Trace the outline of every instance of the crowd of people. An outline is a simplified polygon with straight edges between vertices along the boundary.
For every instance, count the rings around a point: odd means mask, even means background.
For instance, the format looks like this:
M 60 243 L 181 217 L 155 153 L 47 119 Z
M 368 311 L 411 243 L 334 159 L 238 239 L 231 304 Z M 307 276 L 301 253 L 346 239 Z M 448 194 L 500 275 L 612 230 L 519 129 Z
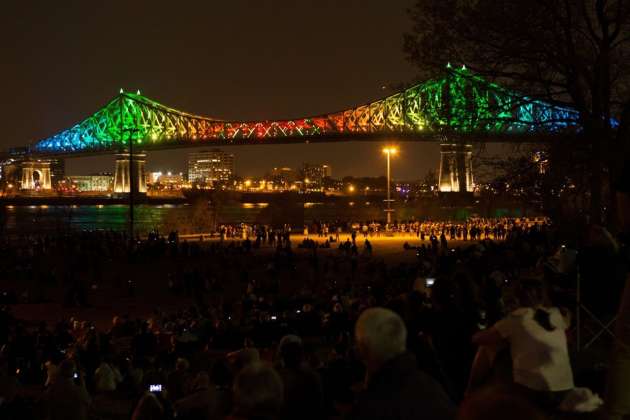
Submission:
M 498 219 L 461 224 L 429 222 L 417 225 L 420 235 L 466 239 L 475 229 L 474 242 L 453 248 L 441 240 L 405 247 L 415 255 L 412 261 L 387 261 L 372 252 L 371 229 L 341 229 L 337 247 L 324 252 L 321 245 L 331 242 L 330 231 L 319 240 L 306 238 L 297 246 L 286 229 L 269 236 L 270 229 L 257 227 L 243 239 L 228 241 L 227 234 L 214 242 L 186 242 L 174 232 L 165 237 L 155 232 L 140 241 L 114 232 L 84 232 L 45 237 L 12 239 L 0 244 L 0 268 L 5 273 L 2 288 L 9 284 L 35 284 L 31 289 L 6 292 L 0 318 L 0 418 L 100 419 L 115 418 L 150 419 L 387 419 L 455 419 L 500 418 L 501 407 L 522 407 L 509 415 L 515 418 L 540 418 L 563 411 L 597 409 L 602 401 L 587 388 L 577 388 L 570 357 L 572 341 L 570 313 L 575 262 L 567 249 L 580 247 L 584 276 L 590 276 L 589 266 L 616 261 L 604 244 L 594 241 L 564 246 L 552 224 L 525 225 Z M 176 268 L 150 281 L 149 288 L 188 300 L 185 307 L 170 311 L 149 305 L 144 317 L 116 313 L 107 329 L 80 317 L 51 323 L 27 321 L 13 315 L 11 303 L 33 303 L 38 284 L 62 289 L 64 305 L 91 306 L 90 295 L 117 282 L 117 273 L 109 270 L 117 264 Z M 129 296 L 146 301 L 140 285 L 128 285 Z M 598 303 L 596 288 L 590 298 Z M 404 227 L 416 233 L 414 223 Z
M 304 226 L 302 232 L 296 231 L 289 223 L 275 229 L 268 225 L 243 223 L 232 225 L 225 224 L 218 226 L 215 235 L 223 239 L 254 239 L 265 245 L 268 242 L 272 244 L 278 239 L 301 233 L 306 237 L 310 236 L 327 239 L 331 242 L 338 242 L 345 233 L 366 238 L 380 237 L 385 235 L 411 237 L 424 241 L 434 236 L 438 237 L 444 235 L 449 240 L 455 240 L 472 241 L 485 239 L 504 240 L 513 232 L 519 232 L 546 226 L 550 221 L 546 218 L 540 217 L 531 219 L 525 218 L 505 218 L 472 218 L 462 221 L 436 221 L 428 220 L 398 221 L 388 224 L 382 221 L 343 222 L 339 221 L 331 222 L 314 221 Z

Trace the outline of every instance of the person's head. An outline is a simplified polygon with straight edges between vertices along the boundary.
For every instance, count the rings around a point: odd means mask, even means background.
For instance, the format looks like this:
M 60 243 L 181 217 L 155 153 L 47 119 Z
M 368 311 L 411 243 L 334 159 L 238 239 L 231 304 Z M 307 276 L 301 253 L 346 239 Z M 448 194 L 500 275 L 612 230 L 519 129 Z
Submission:
M 239 372 L 243 368 L 260 361 L 260 354 L 256 348 L 245 348 L 228 354 L 227 357 L 231 363 L 235 373 Z
M 189 362 L 185 359 L 183 358 L 179 358 L 176 360 L 176 364 L 175 366 L 177 371 L 184 371 L 188 370 L 189 366 Z
M 534 307 L 543 306 L 547 307 L 550 306 L 550 302 L 546 286 L 541 279 L 532 278 L 521 279 L 517 292 L 517 296 L 520 306 L 525 307 Z
M 538 325 L 547 331 L 551 331 L 555 330 L 555 326 L 553 326 L 551 322 L 550 314 L 547 310 L 543 309 L 552 305 L 545 285 L 542 280 L 536 279 L 524 279 L 521 280 L 517 294 L 518 300 L 521 307 L 529 307 L 535 309 L 534 319 Z
M 280 377 L 274 369 L 267 365 L 262 363 L 254 363 L 244 368 L 237 376 L 234 382 L 233 390 L 234 394 L 234 410 L 236 415 L 240 417 L 270 419 L 275 418 L 279 415 L 283 404 L 284 394 L 284 390 L 282 381 Z
M 360 356 L 369 371 L 375 371 L 379 369 L 382 364 L 406 351 L 407 330 L 401 317 L 394 312 L 388 309 L 378 307 L 365 310 L 358 319 L 355 328 L 355 337 Z
M 301 338 L 295 335 L 285 335 L 280 341 L 278 348 L 278 353 L 285 367 L 298 367 L 302 363 L 303 357 L 303 346 Z
M 210 378 L 207 372 L 203 371 L 199 372 L 198 372 L 194 379 L 192 388 L 195 390 L 208 389 L 210 385 Z

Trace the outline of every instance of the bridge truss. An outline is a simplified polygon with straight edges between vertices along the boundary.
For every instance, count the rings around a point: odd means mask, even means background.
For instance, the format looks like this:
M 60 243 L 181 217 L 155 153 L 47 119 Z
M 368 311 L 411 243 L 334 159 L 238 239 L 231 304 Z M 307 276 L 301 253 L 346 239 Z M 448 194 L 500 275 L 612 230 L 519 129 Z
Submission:
M 132 141 L 134 146 L 147 150 L 172 147 L 229 144 L 264 144 L 277 142 L 334 141 L 375 138 L 402 138 L 439 141 L 445 136 L 464 136 L 467 142 L 484 141 L 509 141 L 514 138 L 545 136 L 579 129 L 579 113 L 571 108 L 530 98 L 493 84 L 463 68 L 455 69 L 449 67 L 444 77 L 419 84 L 377 101 L 335 113 L 288 120 L 256 121 L 228 121 L 194 115 L 167 107 L 142 95 L 122 92 L 104 107 L 74 126 L 51 137 L 39 141 L 30 146 L 30 153 L 65 155 L 118 151 Z

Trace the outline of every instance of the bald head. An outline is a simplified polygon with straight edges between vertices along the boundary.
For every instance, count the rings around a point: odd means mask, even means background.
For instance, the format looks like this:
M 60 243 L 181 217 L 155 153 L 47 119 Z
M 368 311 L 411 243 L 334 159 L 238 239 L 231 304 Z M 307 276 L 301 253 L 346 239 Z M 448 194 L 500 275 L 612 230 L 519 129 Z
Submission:
M 355 327 L 355 336 L 359 350 L 364 361 L 369 369 L 373 370 L 378 368 L 381 364 L 405 352 L 406 350 L 407 331 L 403 320 L 394 312 L 388 309 L 382 308 L 371 308 L 363 312 L 360 316 Z

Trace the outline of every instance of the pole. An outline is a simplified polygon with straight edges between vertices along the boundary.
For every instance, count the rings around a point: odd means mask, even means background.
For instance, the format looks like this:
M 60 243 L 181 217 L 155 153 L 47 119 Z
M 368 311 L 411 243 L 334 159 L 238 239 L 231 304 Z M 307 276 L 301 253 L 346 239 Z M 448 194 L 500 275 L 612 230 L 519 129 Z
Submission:
M 386 154 L 387 156 L 387 220 L 388 230 L 391 223 L 391 192 L 390 171 L 390 151 L 388 150 Z
M 129 223 L 130 239 L 133 240 L 134 238 L 134 206 L 135 178 L 133 160 L 133 133 L 134 132 L 130 131 L 129 140 L 129 183 L 130 187 L 129 200 Z

